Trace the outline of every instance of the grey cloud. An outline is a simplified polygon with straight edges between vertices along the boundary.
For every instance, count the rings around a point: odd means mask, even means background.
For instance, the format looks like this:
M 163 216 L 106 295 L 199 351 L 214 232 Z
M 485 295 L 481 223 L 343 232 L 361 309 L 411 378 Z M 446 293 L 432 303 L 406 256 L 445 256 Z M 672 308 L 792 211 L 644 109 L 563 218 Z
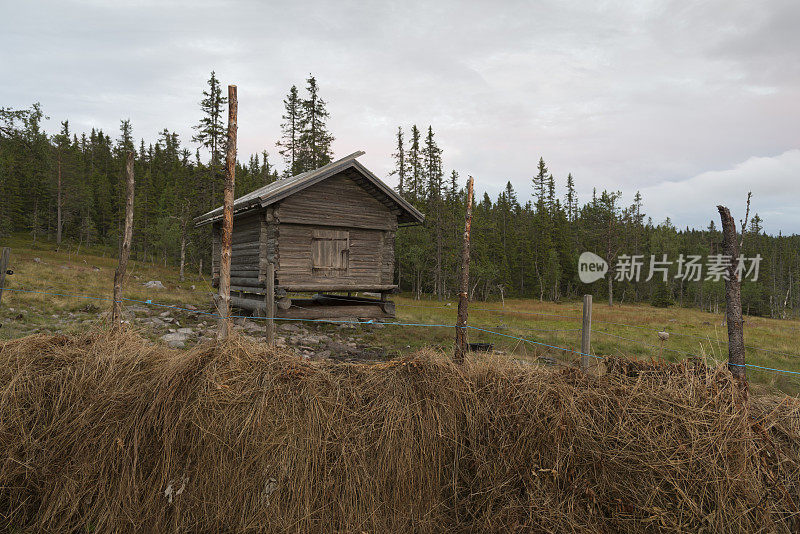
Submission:
M 525 201 L 537 158 L 543 156 L 561 183 L 571 171 L 585 200 L 593 189 L 622 189 L 629 198 L 640 188 L 656 221 L 672 213 L 678 226 L 708 222 L 687 212 L 674 212 L 658 200 L 674 184 L 703 182 L 713 170 L 734 169 L 753 158 L 775 158 L 799 148 L 800 39 L 796 31 L 800 7 L 795 1 L 623 1 L 461 2 L 447 0 L 438 2 L 150 2 L 22 2 L 0 22 L 0 68 L 9 81 L 0 88 L 1 105 L 22 106 L 41 100 L 55 130 L 58 120 L 69 118 L 77 129 L 100 127 L 115 136 L 120 118 L 131 117 L 136 135 L 151 140 L 164 127 L 176 130 L 187 143 L 198 118 L 198 102 L 210 69 L 215 69 L 223 83 L 237 83 L 240 95 L 240 140 L 242 157 L 265 148 L 275 155 L 283 97 L 291 84 L 301 85 L 310 71 L 318 77 L 330 110 L 337 153 L 366 149 L 365 164 L 388 174 L 396 126 L 432 125 L 444 149 L 446 166 L 473 175 L 493 196 L 510 179 Z M 800 196 L 760 195 L 768 228 L 800 233 L 800 222 L 786 215 L 786 205 L 800 205 Z

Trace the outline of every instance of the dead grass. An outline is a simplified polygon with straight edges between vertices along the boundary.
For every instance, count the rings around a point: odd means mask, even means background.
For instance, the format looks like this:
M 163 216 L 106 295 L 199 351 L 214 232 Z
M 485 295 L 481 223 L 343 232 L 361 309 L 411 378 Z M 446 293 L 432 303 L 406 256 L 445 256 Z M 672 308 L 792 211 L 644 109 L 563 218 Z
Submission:
M 167 350 L 130 333 L 116 335 L 95 331 L 75 336 L 33 336 L 0 343 L 0 514 L 7 529 L 35 532 L 783 532 L 800 530 L 800 402 L 789 397 L 743 397 L 725 372 L 698 372 L 688 365 L 588 378 L 572 369 L 555 370 L 484 359 L 459 368 L 432 350 L 376 366 L 310 363 L 283 352 L 239 340 L 182 351 Z
M 54 243 L 43 241 L 31 244 L 30 239 L 17 236 L 1 241 L 0 246 L 12 246 L 11 264 L 15 274 L 6 278 L 6 287 L 13 290 L 31 290 L 43 293 L 12 291 L 4 292 L 0 309 L 0 339 L 10 339 L 29 334 L 33 330 L 54 330 L 78 332 L 86 328 L 80 321 L 84 319 L 97 320 L 98 314 L 110 310 L 114 272 L 117 264 L 116 254 L 104 249 L 79 249 L 73 244 L 66 243 L 57 251 Z M 181 283 L 176 268 L 133 260 L 129 265 L 129 271 L 124 290 L 124 297 L 141 301 L 151 299 L 157 303 L 183 306 L 192 305 L 202 308 L 210 308 L 210 281 L 199 276 L 193 269 L 187 270 L 185 281 Z M 160 280 L 166 289 L 147 289 L 142 285 L 149 280 Z M 85 296 L 97 298 L 75 298 L 56 294 Z M 73 324 L 59 324 L 59 318 Z M 78 315 L 77 320 L 68 314 Z
M 662 359 L 675 362 L 694 356 L 706 359 L 710 363 L 727 360 L 727 332 L 722 314 L 714 314 L 695 309 L 674 307 L 663 309 L 644 305 L 628 304 L 609 306 L 597 301 L 593 308 L 592 353 L 597 355 L 641 359 Z M 581 302 L 554 303 L 528 299 L 507 299 L 504 306 L 501 302 L 470 302 L 470 325 L 576 351 L 580 349 Z M 745 342 L 750 347 L 746 351 L 746 363 L 800 372 L 800 351 L 797 346 L 800 321 L 771 319 L 747 316 L 745 326 Z M 427 346 L 452 347 L 452 329 L 386 329 L 387 336 L 380 332 L 373 332 L 371 341 L 387 348 L 410 346 L 413 350 Z M 416 323 L 455 324 L 456 302 L 429 300 L 419 301 L 399 296 L 396 301 L 399 321 Z M 518 357 L 533 360 L 543 355 L 566 361 L 575 360 L 576 354 L 474 330 L 468 333 L 471 342 L 493 342 L 496 347 Z M 746 371 L 751 381 L 772 391 L 800 394 L 800 375 L 769 372 L 751 368 Z M 662 346 L 656 332 L 665 330 L 673 334 Z

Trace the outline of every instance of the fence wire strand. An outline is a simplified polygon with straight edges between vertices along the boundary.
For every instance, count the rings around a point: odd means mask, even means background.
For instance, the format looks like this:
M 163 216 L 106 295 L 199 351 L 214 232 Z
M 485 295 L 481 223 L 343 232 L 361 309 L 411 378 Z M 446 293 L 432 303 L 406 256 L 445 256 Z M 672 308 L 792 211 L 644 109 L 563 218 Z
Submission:
M 280 317 L 261 317 L 238 315 L 229 315 L 228 319 L 235 319 L 293 321 L 334 324 L 354 324 L 411 327 L 459 328 L 455 325 L 447 324 L 388 322 L 372 320 L 361 321 L 322 319 L 299 319 Z M 604 357 L 585 353 L 568 348 L 536 341 L 475 326 L 468 325 L 464 328 L 516 340 L 530 344 L 597 359 L 604 359 Z M 14 288 L 4 288 L 4 291 L 46 295 L 51 296 L 113 302 L 113 298 L 65 293 Z M 122 298 L 120 302 L 130 302 L 219 318 L 219 314 L 202 310 L 192 309 L 173 305 L 154 302 L 150 299 L 145 300 L 126 298 Z M 581 318 L 561 315 L 501 309 L 483 308 L 474 308 L 470 311 L 491 311 L 575 319 Z M 744 367 L 785 374 L 800 375 L 800 372 L 750 364 L 737 364 L 725 362 L 720 363 L 731 366 Z M 621 336 L 600 330 L 591 330 L 593 332 L 661 349 L 662 347 L 645 342 Z M 606 321 L 597 320 L 593 322 L 646 329 L 658 332 L 658 330 L 641 325 L 631 325 Z M 799 356 L 768 349 L 746 346 L 753 350 L 761 350 L 791 357 Z M 691 356 L 700 357 L 694 353 L 668 348 L 662 349 Z M 401 305 L 401 307 L 432 307 L 430 306 Z M 451 308 L 449 305 L 435 308 Z M 674 334 L 692 336 L 692 334 Z

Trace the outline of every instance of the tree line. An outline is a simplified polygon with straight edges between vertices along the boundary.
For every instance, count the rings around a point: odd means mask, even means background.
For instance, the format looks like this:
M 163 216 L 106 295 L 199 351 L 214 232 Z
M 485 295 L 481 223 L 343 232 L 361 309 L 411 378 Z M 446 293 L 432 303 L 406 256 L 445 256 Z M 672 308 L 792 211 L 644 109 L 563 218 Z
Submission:
M 194 229 L 191 219 L 222 204 L 227 102 L 216 74 L 212 71 L 200 101 L 200 117 L 187 147 L 176 132 L 164 128 L 153 142 L 135 141 L 131 121 L 121 119 L 119 130 L 112 135 L 99 129 L 81 133 L 72 131 L 68 120 L 63 121 L 57 134 L 49 135 L 43 130 L 44 112 L 38 102 L 27 109 L 0 108 L 0 236 L 15 232 L 27 232 L 33 241 L 49 238 L 59 246 L 66 242 L 79 248 L 97 245 L 118 245 L 124 204 L 123 169 L 127 152 L 135 153 L 134 171 L 136 180 L 133 257 L 141 261 L 178 265 L 182 278 L 189 263 L 202 273 L 210 268 L 211 241 L 208 228 Z M 240 196 L 285 176 L 306 171 L 330 162 L 332 137 L 326 128 L 328 113 L 314 77 L 307 79 L 307 96 L 302 95 L 293 85 L 287 98 L 283 138 L 277 143 L 287 168 L 281 175 L 266 150 L 249 156 L 246 162 L 236 161 L 236 195 Z
M 476 197 L 472 220 L 470 298 L 475 299 L 517 297 L 553 301 L 576 299 L 586 292 L 609 302 L 642 302 L 660 306 L 678 305 L 718 312 L 724 308 L 724 279 L 711 273 L 714 260 L 720 260 L 722 234 L 712 217 L 706 229 L 677 228 L 669 218 L 657 224 L 644 213 L 642 196 L 638 191 L 626 202 L 620 191 L 594 190 L 591 197 L 581 203 L 576 192 L 575 178 L 568 173 L 560 187 L 543 158 L 538 158 L 531 176 L 531 197 L 522 199 L 510 181 L 494 198 L 487 193 Z M 424 225 L 401 230 L 397 237 L 398 276 L 401 287 L 417 296 L 432 295 L 441 299 L 456 297 L 466 198 L 457 170 L 444 173 L 441 150 L 431 127 L 424 131 L 412 124 L 408 135 L 398 126 L 393 160 L 398 192 L 427 215 Z M 800 236 L 766 235 L 761 217 L 756 213 L 745 224 L 742 254 L 748 259 L 760 256 L 757 281 L 745 276 L 742 285 L 743 310 L 746 314 L 775 317 L 800 316 Z M 578 271 L 579 256 L 587 250 L 605 259 L 610 269 L 604 278 L 589 284 L 581 283 Z M 708 270 L 686 276 L 691 259 L 699 257 Z M 637 280 L 624 265 L 638 263 L 642 274 Z M 656 274 L 648 280 L 651 260 L 657 265 Z M 745 260 L 744 265 L 748 272 L 753 263 Z M 709 214 L 716 213 L 715 206 L 709 205 Z
M 43 131 L 44 112 L 38 103 L 27 109 L 0 108 L 0 236 L 25 231 L 32 240 L 46 239 L 75 246 L 117 245 L 121 232 L 125 153 L 135 152 L 136 197 L 132 254 L 137 260 L 177 265 L 182 273 L 190 265 L 202 273 L 209 270 L 211 245 L 208 228 L 194 229 L 191 219 L 221 204 L 226 104 L 220 82 L 213 71 L 200 98 L 200 118 L 188 143 L 165 127 L 152 142 L 135 141 L 131 122 L 123 119 L 113 136 L 99 129 L 77 133 L 65 119 L 54 136 Z M 676 261 L 667 269 L 666 282 L 661 275 L 648 280 L 614 279 L 619 255 L 642 257 L 645 271 L 651 258 L 719 255 L 721 235 L 713 218 L 705 229 L 677 228 L 670 219 L 656 224 L 644 213 L 642 196 L 638 192 L 626 201 L 620 191 L 595 191 L 590 198 L 580 201 L 572 174 L 557 181 L 542 157 L 532 161 L 530 196 L 518 194 L 510 180 L 496 196 L 478 195 L 474 204 L 470 296 L 474 299 L 518 297 L 555 301 L 576 298 L 587 292 L 611 302 L 648 302 L 658 305 L 678 304 L 717 311 L 724 306 L 723 280 L 679 278 L 681 267 Z M 464 180 L 455 169 L 445 173 L 443 154 L 432 126 L 422 129 L 414 125 L 406 131 L 396 128 L 392 176 L 399 192 L 426 215 L 425 224 L 401 229 L 396 240 L 396 276 L 401 288 L 418 297 L 450 298 L 456 293 L 465 206 Z M 236 197 L 272 182 L 331 162 L 333 137 L 327 125 L 330 116 L 314 76 L 309 76 L 303 91 L 292 85 L 283 101 L 281 138 L 276 144 L 284 166 L 280 173 L 266 149 L 236 164 Z M 743 307 L 746 314 L 780 317 L 800 315 L 800 292 L 796 289 L 800 268 L 800 236 L 765 235 L 762 220 L 756 213 L 745 228 L 743 254 L 762 257 L 758 280 L 743 282 Z M 586 250 L 605 258 L 610 270 L 603 279 L 587 285 L 579 280 L 578 257 Z

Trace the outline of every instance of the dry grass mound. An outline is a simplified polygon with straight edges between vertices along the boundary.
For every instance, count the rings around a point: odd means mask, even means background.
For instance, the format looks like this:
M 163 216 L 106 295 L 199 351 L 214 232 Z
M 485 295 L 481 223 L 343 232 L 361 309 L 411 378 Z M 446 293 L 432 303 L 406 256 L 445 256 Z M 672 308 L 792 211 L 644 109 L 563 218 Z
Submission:
M 751 398 L 746 401 L 723 372 L 695 373 L 692 367 L 675 366 L 669 373 L 586 377 L 573 370 L 550 370 L 495 361 L 472 362 L 460 369 L 433 352 L 379 365 L 312 364 L 285 353 L 238 341 L 186 351 L 169 350 L 132 335 L 95 332 L 75 337 L 41 335 L 0 343 L 0 527 L 12 532 L 636 532 L 797 532 L 800 526 L 800 403 L 792 398 Z

